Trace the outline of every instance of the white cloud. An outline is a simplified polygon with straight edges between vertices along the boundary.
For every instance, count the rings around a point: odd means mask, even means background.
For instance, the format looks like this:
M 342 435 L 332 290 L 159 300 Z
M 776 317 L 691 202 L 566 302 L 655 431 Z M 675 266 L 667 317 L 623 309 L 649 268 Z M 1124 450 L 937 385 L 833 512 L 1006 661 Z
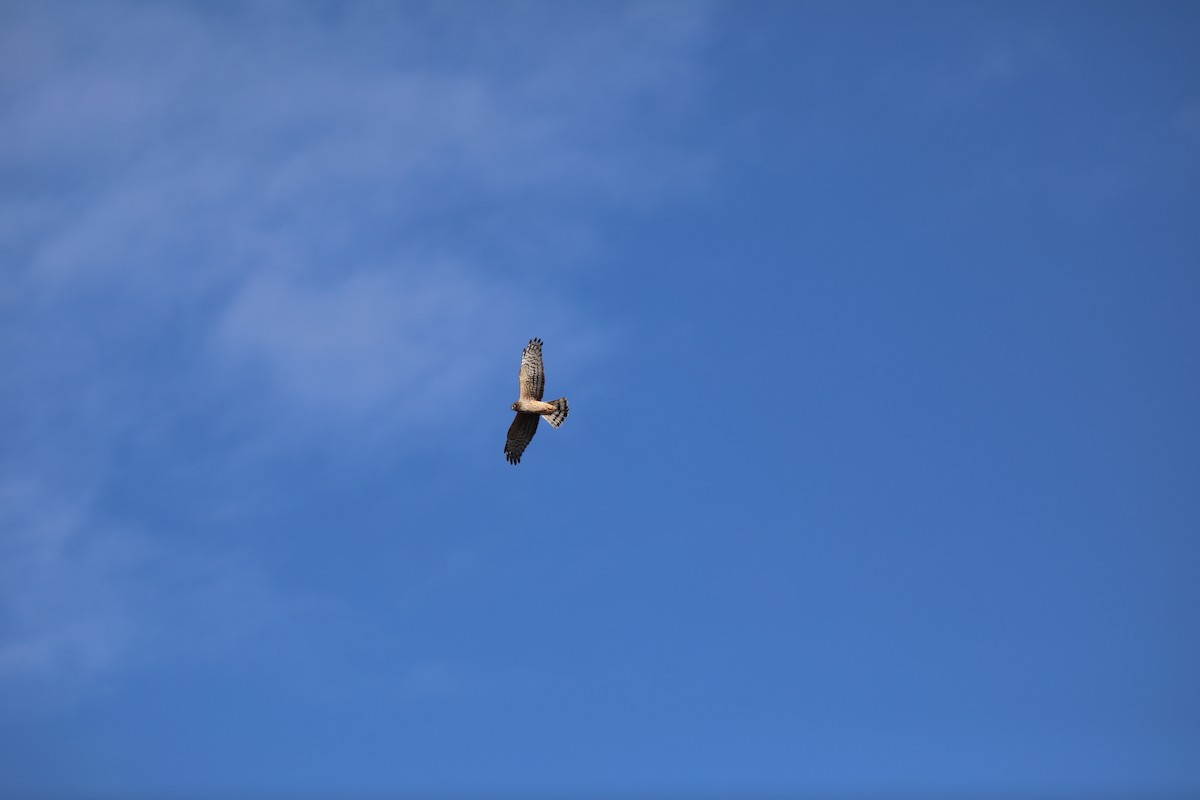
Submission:
M 69 277 L 99 269 L 122 274 L 164 272 L 178 248 L 209 242 L 203 269 L 228 274 L 239 244 L 261 241 L 265 231 L 308 244 L 343 243 L 377 213 L 425 244 L 453 251 L 464 214 L 497 213 L 533 226 L 540 217 L 563 217 L 562 201 L 589 208 L 598 203 L 636 206 L 695 186 L 705 173 L 703 156 L 679 147 L 661 127 L 677 117 L 698 84 L 694 52 L 704 33 L 704 6 L 638 4 L 595 14 L 585 9 L 523 12 L 474 9 L 460 18 L 451 10 L 397 19 L 381 6 L 355 6 L 336 24 L 296 9 L 248 6 L 227 17 L 195 7 L 108 6 L 99 14 L 86 6 L 11 15 L 0 37 L 6 101 L 0 120 L 6 144 L 0 162 L 40 190 L 54 182 L 58 201 L 42 210 L 31 250 L 39 270 Z M 423 224 L 433 215 L 452 224 L 435 227 Z
M 178 654 L 190 661 L 218 658 L 235 650 L 249 650 L 269 630 L 282 628 L 321 605 L 318 600 L 282 592 L 268 576 L 235 551 L 217 551 L 198 543 L 186 547 L 104 518 L 89 499 L 36 480 L 22 479 L 0 483 L 0 662 L 0 703 L 70 703 L 97 678 L 154 664 Z
M 104 501 L 125 456 L 146 470 L 157 460 L 185 475 L 194 469 L 179 433 L 199 419 L 205 431 L 238 431 L 232 448 L 263 449 L 300 439 L 316 425 L 356 425 L 377 435 L 405 434 L 512 401 L 519 347 L 532 335 L 554 340 L 556 382 L 612 346 L 618 322 L 598 320 L 562 288 L 581 251 L 604 239 L 590 221 L 596 209 L 639 209 L 689 191 L 706 180 L 705 158 L 675 144 L 672 135 L 698 85 L 695 51 L 703 42 L 707 9 L 700 5 L 480 7 L 353 4 L 324 16 L 303 5 L 245 4 L 235 6 L 107 4 L 4 5 L 0 14 L 0 252 L 6 263 L 0 274 L 0 402 L 12 446 L 0 450 L 0 587 L 5 637 L 0 642 L 0 688 L 48 680 L 77 686 L 171 647 L 221 648 L 224 635 L 243 640 L 286 621 L 304 601 L 277 589 L 268 571 L 248 555 L 165 535 Z M 228 467 L 243 453 L 223 452 L 210 458 Z
M 0 549 L 0 606 L 6 623 L 0 645 L 0 687 L 15 679 L 64 681 L 71 685 L 78 679 L 111 668 L 127 645 L 130 633 L 124 600 L 120 590 L 123 575 L 143 558 L 134 544 L 118 535 L 105 536 L 102 546 L 95 538 L 80 536 L 86 521 L 78 504 L 59 498 L 50 499 L 35 481 L 13 480 L 0 487 Z
M 145 331 L 119 344 L 136 349 L 163 337 L 162 328 L 186 323 L 188 337 L 222 344 L 214 352 L 239 360 L 260 358 L 291 399 L 351 413 L 466 386 L 468 371 L 489 380 L 469 342 L 512 332 L 517 343 L 532 332 L 504 330 L 514 311 L 573 320 L 581 337 L 600 326 L 553 289 L 580 250 L 601 241 L 586 221 L 597 205 L 639 208 L 693 188 L 707 175 L 703 154 L 677 146 L 670 133 L 699 86 L 696 53 L 705 38 L 706 6 L 645 3 L 607 7 L 474 8 L 356 5 L 326 16 L 303 7 L 248 4 L 222 14 L 202 6 L 10 7 L 0 31 L 0 85 L 5 93 L 0 166 L 17 179 L 0 191 L 0 249 L 13 256 L 0 297 L 39 296 L 44 321 L 74 332 L 83 325 L 73 304 L 105 308 L 99 333 L 118 325 Z M 148 377 L 106 366 L 103 380 L 134 382 Z M 96 380 L 96 369 L 81 358 L 74 384 Z
M 283 275 L 259 275 L 242 286 L 222 317 L 216 345 L 234 357 L 249 360 L 276 377 L 286 396 L 315 408 L 353 414 L 377 412 L 384 406 L 397 416 L 418 411 L 427 416 L 441 416 L 449 410 L 447 399 L 470 387 L 479 375 L 491 375 L 492 369 L 483 359 L 479 339 L 484 331 L 507 328 L 504 318 L 520 299 L 502 286 L 488 286 L 448 269 L 431 274 L 409 270 L 392 272 L 354 272 L 325 283 Z

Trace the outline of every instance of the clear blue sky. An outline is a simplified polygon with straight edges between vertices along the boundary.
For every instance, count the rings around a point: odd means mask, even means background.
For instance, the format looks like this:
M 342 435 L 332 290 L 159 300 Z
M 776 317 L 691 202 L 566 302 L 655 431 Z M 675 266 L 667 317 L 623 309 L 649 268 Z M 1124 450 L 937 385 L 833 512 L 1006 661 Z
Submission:
M 1195 3 L 78 3 L 0 3 L 0 796 L 45 798 L 507 796 L 787 795 L 1037 797 L 1200 795 L 1200 10 Z M 517 468 L 502 458 L 522 346 L 543 337 L 550 395 L 571 398 L 568 424 L 542 430 Z

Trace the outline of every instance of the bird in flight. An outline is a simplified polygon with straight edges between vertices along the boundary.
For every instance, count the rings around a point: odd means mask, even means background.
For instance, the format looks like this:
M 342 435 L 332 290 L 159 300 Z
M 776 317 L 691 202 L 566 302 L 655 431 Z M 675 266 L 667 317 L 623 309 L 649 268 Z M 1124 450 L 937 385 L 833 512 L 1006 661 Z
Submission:
M 543 402 L 545 379 L 542 356 L 542 342 L 538 337 L 529 341 L 522 354 L 519 376 L 520 393 L 518 401 L 512 404 L 512 410 L 516 412 L 516 416 L 508 432 L 504 453 L 509 463 L 518 464 L 526 448 L 536 433 L 540 417 L 556 428 L 562 425 L 568 415 L 568 401 L 565 397 L 549 402 Z

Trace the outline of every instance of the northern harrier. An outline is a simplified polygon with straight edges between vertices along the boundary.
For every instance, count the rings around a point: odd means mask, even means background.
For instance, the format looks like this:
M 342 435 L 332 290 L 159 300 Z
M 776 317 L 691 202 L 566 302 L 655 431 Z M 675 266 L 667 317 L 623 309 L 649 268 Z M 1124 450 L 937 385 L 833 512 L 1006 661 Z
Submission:
M 508 432 L 504 452 L 509 463 L 517 464 L 526 448 L 536 433 L 540 416 L 555 428 L 562 425 L 568 414 L 568 401 L 565 397 L 549 402 L 542 402 L 545 380 L 542 357 L 542 342 L 538 337 L 530 340 L 522 355 L 519 377 L 520 391 L 519 400 L 511 406 L 517 414 Z

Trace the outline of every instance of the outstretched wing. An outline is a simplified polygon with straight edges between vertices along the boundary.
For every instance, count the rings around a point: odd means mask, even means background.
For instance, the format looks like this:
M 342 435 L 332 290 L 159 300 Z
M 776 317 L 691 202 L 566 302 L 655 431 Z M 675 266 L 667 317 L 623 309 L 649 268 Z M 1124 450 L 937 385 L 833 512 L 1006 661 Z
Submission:
M 545 380 L 542 356 L 542 340 L 535 338 L 530 340 L 523 352 L 519 374 L 520 392 L 520 400 L 542 400 L 544 392 Z
M 504 450 L 508 463 L 517 464 L 526 448 L 536 433 L 539 420 L 539 416 L 535 414 L 518 413 L 508 431 L 506 444 Z

